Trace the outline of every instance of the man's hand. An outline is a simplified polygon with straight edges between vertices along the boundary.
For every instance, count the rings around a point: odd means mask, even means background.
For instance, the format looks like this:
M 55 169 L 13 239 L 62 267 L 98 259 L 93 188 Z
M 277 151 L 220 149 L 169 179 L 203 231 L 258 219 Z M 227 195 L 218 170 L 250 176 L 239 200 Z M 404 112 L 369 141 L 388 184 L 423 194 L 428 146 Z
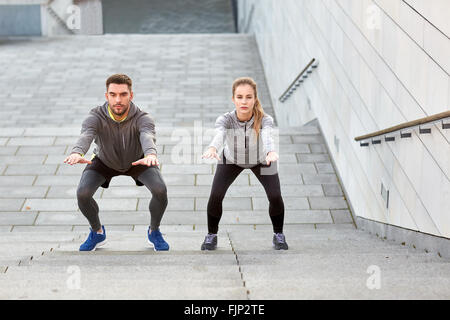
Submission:
M 143 165 L 150 166 L 154 165 L 159 166 L 159 162 L 156 156 L 156 154 L 151 154 L 139 160 L 132 163 L 132 165 Z
M 274 162 L 278 160 L 279 158 L 278 154 L 276 152 L 272 151 L 273 152 L 269 152 L 266 157 L 266 161 L 267 165 L 270 165 L 271 162 Z
M 91 161 L 84 158 L 78 153 L 73 153 L 67 157 L 63 162 L 71 165 L 78 163 L 84 164 L 83 163 L 91 164 L 92 163 Z
M 210 159 L 214 158 L 220 161 L 220 157 L 218 156 L 217 151 L 215 147 L 210 147 L 202 156 L 202 158 Z

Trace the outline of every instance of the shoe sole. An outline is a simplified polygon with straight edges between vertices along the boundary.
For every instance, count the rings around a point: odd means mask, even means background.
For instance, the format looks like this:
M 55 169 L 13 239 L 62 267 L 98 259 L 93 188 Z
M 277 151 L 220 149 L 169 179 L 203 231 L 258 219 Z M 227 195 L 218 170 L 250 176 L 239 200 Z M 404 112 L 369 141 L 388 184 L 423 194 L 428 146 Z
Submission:
M 217 246 L 212 247 L 214 248 L 209 248 L 203 245 L 201 247 L 201 251 L 213 251 L 217 249 Z
M 101 242 L 97 243 L 93 250 L 95 250 L 99 247 L 104 245 L 105 243 L 106 245 L 107 240 L 106 239 Z
M 147 240 L 147 241 L 151 247 L 155 252 L 158 251 L 169 251 L 169 247 L 168 249 L 161 250 L 157 250 L 152 242 L 148 239 Z
M 282 247 L 278 247 L 275 245 L 272 247 L 276 250 L 288 250 L 288 247 L 284 247 L 286 248 Z
M 90 251 L 94 251 L 99 247 L 104 245 L 104 243 L 105 245 L 107 241 L 106 239 L 96 244 L 93 249 L 89 250 L 78 250 L 80 251 L 84 251 L 88 252 Z
M 218 248 L 201 248 L 201 251 L 214 251 Z

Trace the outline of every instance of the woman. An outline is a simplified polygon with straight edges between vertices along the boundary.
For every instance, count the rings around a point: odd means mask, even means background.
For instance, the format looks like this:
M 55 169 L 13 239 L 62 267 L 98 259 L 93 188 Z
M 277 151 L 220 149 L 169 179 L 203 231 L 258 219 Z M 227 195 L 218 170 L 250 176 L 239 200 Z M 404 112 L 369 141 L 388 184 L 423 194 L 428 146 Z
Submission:
M 265 114 L 257 95 L 257 85 L 252 78 L 245 77 L 234 80 L 232 87 L 232 100 L 235 106 L 234 110 L 218 117 L 215 124 L 216 134 L 203 157 L 208 159 L 215 158 L 219 160 L 213 182 L 210 196 L 207 207 L 208 233 L 202 245 L 200 250 L 215 250 L 217 246 L 217 237 L 218 227 L 222 213 L 222 203 L 228 188 L 241 172 L 246 168 L 250 168 L 264 187 L 269 201 L 269 214 L 272 222 L 274 234 L 273 239 L 273 245 L 276 250 L 282 249 L 287 250 L 288 246 L 283 234 L 284 212 L 284 204 L 281 195 L 279 177 L 276 171 L 276 162 L 279 158 L 274 149 L 273 138 L 271 134 L 273 126 L 273 118 Z M 224 145 L 222 160 L 218 155 L 218 151 Z

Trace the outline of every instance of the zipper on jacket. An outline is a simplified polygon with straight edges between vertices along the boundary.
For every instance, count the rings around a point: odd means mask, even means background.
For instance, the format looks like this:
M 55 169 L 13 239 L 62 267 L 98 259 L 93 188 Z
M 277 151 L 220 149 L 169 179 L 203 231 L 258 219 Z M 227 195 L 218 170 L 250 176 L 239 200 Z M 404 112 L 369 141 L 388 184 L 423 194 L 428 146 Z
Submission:
M 121 127 L 121 123 L 118 123 L 119 133 L 120 136 L 121 134 L 122 138 L 122 143 L 124 151 L 125 151 L 125 143 L 123 131 Z
M 123 148 L 125 152 L 125 150 L 124 136 L 121 128 L 121 123 L 118 123 L 118 131 L 119 137 L 121 134 L 122 138 Z M 124 167 L 124 164 L 122 158 L 121 161 L 121 166 Z
M 244 127 L 245 128 L 244 133 L 244 138 L 245 148 L 247 148 L 247 144 L 246 141 L 247 143 L 246 128 L 247 122 L 245 122 Z

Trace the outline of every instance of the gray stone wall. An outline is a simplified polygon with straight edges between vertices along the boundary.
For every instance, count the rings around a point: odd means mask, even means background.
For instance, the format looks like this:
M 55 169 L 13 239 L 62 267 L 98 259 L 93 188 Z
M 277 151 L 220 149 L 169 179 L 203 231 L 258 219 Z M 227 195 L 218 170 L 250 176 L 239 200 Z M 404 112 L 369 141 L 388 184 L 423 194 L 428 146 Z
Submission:
M 170 34 L 177 33 L 234 33 L 235 29 L 233 15 L 232 4 L 231 0 L 154 0 L 150 1 L 130 0 L 125 2 L 118 0 L 103 0 L 103 15 L 104 29 L 105 33 L 166 33 Z
M 41 36 L 41 16 L 40 5 L 0 5 L 0 36 Z
M 365 219 L 450 239 L 450 130 L 444 130 L 439 123 L 432 125 L 430 134 L 419 134 L 419 128 L 411 129 L 411 139 L 400 139 L 399 131 L 395 135 L 395 141 L 361 148 L 355 137 L 448 110 L 450 102 L 449 25 L 446 13 L 450 11 L 450 2 L 437 0 L 429 2 L 392 0 L 325 1 L 295 0 L 278 1 L 272 0 L 239 0 L 239 32 L 255 34 L 279 126 L 297 126 L 309 121 L 308 110 L 319 120 L 326 141 L 356 215 Z M 319 66 L 284 104 L 277 99 L 313 57 L 319 61 Z M 389 203 L 384 195 L 380 190 L 389 190 Z

